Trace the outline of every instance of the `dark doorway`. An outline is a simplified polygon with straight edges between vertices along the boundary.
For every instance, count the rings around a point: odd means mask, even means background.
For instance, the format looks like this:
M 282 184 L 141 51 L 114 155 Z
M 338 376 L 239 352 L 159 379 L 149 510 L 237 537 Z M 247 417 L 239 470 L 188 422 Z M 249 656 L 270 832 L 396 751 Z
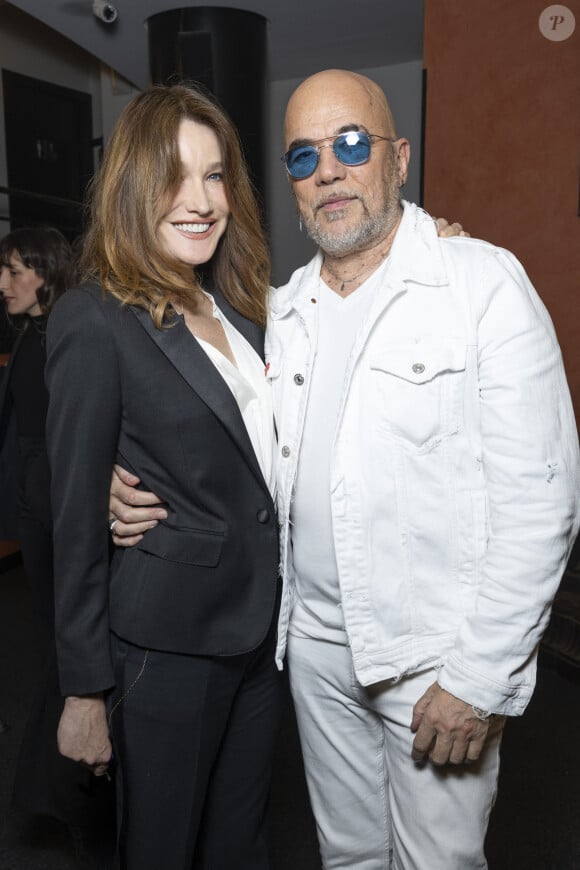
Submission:
M 72 242 L 82 231 L 82 202 L 86 186 L 94 171 L 92 133 L 92 102 L 90 94 L 67 88 L 9 71 L 2 70 L 3 81 L 7 158 L 7 167 L 11 228 L 36 225 L 56 225 Z

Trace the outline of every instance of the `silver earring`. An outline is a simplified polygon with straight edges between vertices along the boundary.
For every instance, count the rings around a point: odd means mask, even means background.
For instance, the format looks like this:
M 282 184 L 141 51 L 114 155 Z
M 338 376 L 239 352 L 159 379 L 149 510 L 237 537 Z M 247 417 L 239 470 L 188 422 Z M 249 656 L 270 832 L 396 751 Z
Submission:
M 299 231 L 302 232 L 303 228 L 303 226 L 301 216 L 299 219 Z

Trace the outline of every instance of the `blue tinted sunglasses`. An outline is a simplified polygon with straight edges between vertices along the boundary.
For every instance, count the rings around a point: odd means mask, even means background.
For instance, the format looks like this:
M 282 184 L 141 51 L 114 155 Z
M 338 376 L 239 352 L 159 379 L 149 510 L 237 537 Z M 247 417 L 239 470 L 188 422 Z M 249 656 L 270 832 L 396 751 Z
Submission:
M 394 138 L 352 130 L 336 136 L 325 138 L 309 144 L 296 145 L 288 150 L 282 158 L 288 173 L 293 180 L 301 180 L 310 176 L 315 170 L 319 162 L 321 149 L 325 147 L 331 147 L 335 156 L 344 166 L 357 166 L 366 163 L 370 158 L 372 139 L 394 142 Z

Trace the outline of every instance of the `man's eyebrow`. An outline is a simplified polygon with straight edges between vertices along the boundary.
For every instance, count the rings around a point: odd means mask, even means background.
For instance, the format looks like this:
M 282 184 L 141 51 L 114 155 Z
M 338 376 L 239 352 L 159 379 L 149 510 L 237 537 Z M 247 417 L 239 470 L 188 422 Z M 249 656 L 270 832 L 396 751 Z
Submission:
M 357 131 L 368 132 L 364 126 L 354 123 L 350 123 L 344 125 L 336 130 L 328 137 L 323 137 L 329 139 L 351 131 Z M 297 147 L 312 145 L 314 142 L 323 140 L 318 140 L 306 138 L 299 138 L 292 141 L 289 145 L 287 151 Z

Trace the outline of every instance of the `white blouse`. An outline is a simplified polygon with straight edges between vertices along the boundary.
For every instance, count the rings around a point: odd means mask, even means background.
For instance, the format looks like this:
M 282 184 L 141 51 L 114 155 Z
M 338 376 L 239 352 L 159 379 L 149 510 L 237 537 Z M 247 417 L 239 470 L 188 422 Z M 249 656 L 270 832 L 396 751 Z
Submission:
M 199 338 L 195 337 L 230 389 L 237 403 L 260 467 L 273 499 L 275 499 L 276 482 L 275 473 L 275 461 L 276 441 L 271 390 L 269 382 L 265 375 L 264 363 L 240 332 L 233 326 L 216 305 L 211 294 L 205 293 L 213 305 L 213 316 L 220 321 L 230 346 L 232 354 L 237 363 L 237 368 L 212 344 Z

